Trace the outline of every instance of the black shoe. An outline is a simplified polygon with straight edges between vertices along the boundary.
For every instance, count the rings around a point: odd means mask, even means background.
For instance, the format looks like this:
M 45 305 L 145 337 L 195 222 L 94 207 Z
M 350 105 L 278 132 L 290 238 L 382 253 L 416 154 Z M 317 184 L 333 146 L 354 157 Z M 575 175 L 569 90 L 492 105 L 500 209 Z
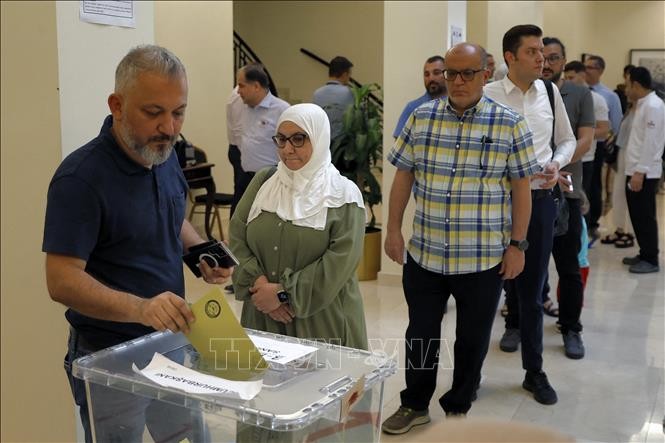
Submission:
M 466 418 L 466 413 L 453 411 L 446 411 L 445 414 L 447 418 Z
M 622 261 L 623 264 L 626 265 L 634 265 L 638 264 L 641 260 L 639 253 L 638 255 L 631 257 L 624 257 Z
M 564 351 L 567 357 L 571 359 L 582 359 L 585 354 L 585 350 L 582 338 L 580 333 L 570 330 L 563 334 Z
M 535 372 L 527 371 L 522 385 L 524 389 L 534 394 L 534 399 L 541 404 L 550 405 L 557 403 L 558 399 L 555 391 L 550 384 L 545 373 L 541 371 L 537 373 Z
M 232 284 L 225 286 L 224 289 L 226 293 L 233 294 L 234 292 L 234 288 L 233 284 Z

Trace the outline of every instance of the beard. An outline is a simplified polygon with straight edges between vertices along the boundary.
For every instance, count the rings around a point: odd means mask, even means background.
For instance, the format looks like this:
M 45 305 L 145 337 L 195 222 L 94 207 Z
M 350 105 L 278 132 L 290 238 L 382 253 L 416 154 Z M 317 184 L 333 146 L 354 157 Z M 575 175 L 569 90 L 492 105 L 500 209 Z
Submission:
M 119 127 L 118 135 L 129 149 L 134 152 L 143 160 L 147 163 L 153 165 L 158 165 L 163 163 L 168 160 L 173 150 L 174 145 L 178 136 L 171 137 L 166 135 L 150 137 L 145 144 L 139 141 L 132 130 L 127 126 L 122 123 Z M 162 148 L 150 148 L 150 142 L 157 142 L 166 143 L 166 146 Z
M 447 91 L 445 86 L 435 82 L 430 82 L 427 86 L 427 91 L 430 95 L 435 96 L 440 96 L 445 95 Z

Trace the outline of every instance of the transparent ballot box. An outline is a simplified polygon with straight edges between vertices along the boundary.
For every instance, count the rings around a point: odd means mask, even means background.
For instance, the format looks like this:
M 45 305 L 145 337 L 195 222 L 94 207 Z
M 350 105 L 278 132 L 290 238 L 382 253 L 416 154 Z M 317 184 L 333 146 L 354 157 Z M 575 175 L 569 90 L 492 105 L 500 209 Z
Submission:
M 156 352 L 187 368 L 202 370 L 199 355 L 184 335 L 168 332 L 157 332 L 77 359 L 73 365 L 73 375 L 85 382 L 91 428 L 94 441 L 251 442 L 340 442 L 379 442 L 384 380 L 396 372 L 396 362 L 386 355 L 247 329 L 247 334 L 290 343 L 303 344 L 317 348 L 314 352 L 296 361 L 283 365 L 272 363 L 262 375 L 263 385 L 259 393 L 250 400 L 187 392 L 155 383 L 134 370 L 146 368 Z

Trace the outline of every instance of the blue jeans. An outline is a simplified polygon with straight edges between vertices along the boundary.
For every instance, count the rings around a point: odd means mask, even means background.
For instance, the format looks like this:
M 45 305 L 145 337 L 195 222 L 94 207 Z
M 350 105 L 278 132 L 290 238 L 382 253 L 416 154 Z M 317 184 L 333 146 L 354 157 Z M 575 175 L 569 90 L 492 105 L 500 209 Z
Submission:
M 207 432 L 200 413 L 186 408 L 128 393 L 104 386 L 90 383 L 89 386 L 92 405 L 88 405 L 85 381 L 72 376 L 72 361 L 98 350 L 93 348 L 71 327 L 67 354 L 64 359 L 64 366 L 75 402 L 78 406 L 86 442 L 93 442 L 93 433 L 97 442 L 142 442 L 146 425 L 154 442 L 179 442 L 186 438 L 191 442 L 208 441 Z

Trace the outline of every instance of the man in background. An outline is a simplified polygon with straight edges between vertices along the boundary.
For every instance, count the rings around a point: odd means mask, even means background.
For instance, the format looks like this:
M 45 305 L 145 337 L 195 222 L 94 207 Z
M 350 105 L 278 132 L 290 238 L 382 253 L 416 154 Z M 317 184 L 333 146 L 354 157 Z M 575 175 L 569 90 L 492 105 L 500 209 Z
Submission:
M 325 85 L 319 88 L 314 92 L 312 102 L 322 107 L 328 116 L 331 127 L 331 140 L 342 134 L 343 124 L 343 115 L 347 108 L 354 102 L 354 98 L 349 86 L 353 64 L 347 58 L 340 56 L 336 56 L 329 62 L 329 80 Z
M 237 75 L 238 93 L 248 107 L 243 114 L 242 123 L 242 135 L 240 144 L 242 175 L 238 188 L 235 190 L 234 199 L 239 201 L 256 172 L 265 167 L 276 165 L 279 161 L 277 153 L 272 137 L 276 132 L 276 124 L 283 111 L 290 106 L 287 102 L 273 95 L 269 88 L 269 79 L 262 65 L 258 63 L 251 63 L 239 69 Z
M 443 76 L 444 64 L 444 58 L 438 55 L 436 55 L 427 59 L 424 66 L 423 75 L 424 84 L 426 91 L 422 96 L 408 103 L 403 110 L 393 133 L 393 137 L 398 138 L 406 122 L 414 110 L 419 106 L 429 101 L 445 97 L 447 93 L 445 81 Z
M 659 272 L 658 227 L 656 209 L 656 195 L 660 178 L 662 174 L 662 159 L 665 142 L 665 104 L 652 88 L 652 79 L 649 71 L 643 67 L 634 67 L 629 73 L 626 89 L 627 98 L 635 105 L 635 113 L 625 155 L 626 167 L 626 195 L 630 217 L 640 249 L 638 256 L 624 258 L 623 263 L 630 266 L 629 272 L 639 274 Z

